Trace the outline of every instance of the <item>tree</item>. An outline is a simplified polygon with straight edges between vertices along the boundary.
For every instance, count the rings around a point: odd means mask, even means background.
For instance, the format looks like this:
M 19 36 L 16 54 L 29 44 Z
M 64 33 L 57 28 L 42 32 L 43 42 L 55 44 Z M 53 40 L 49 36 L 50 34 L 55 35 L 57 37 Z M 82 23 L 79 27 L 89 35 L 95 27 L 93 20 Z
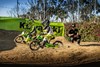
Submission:
M 22 10 L 23 14 L 25 15 L 25 14 L 31 18 L 39 20 L 51 19 L 49 18 L 54 16 L 53 15 L 57 17 L 57 18 L 61 18 L 61 22 L 62 21 L 65 19 L 70 18 L 70 21 L 73 22 L 86 21 L 90 21 L 93 15 L 94 16 L 96 14 L 96 10 L 98 13 L 100 9 L 99 8 L 100 6 L 97 0 L 27 0 L 27 3 L 29 7 L 28 11 L 25 9 L 23 8 L 19 10 Z M 30 14 L 27 13 L 29 12 Z
M 16 6 L 12 8 L 8 11 L 8 14 L 12 17 L 18 17 L 17 11 L 17 7 Z

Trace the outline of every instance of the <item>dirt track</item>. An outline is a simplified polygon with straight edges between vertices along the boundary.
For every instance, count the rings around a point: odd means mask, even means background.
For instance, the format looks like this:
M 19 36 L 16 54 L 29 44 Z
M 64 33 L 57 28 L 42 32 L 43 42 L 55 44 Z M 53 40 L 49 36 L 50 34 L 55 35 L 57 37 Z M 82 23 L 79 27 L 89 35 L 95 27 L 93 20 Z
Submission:
M 67 41 L 66 40 L 64 37 L 58 37 L 57 36 L 56 41 L 57 39 L 62 41 L 64 45 L 63 47 L 57 48 L 46 48 L 40 49 L 37 51 L 32 51 L 30 50 L 28 45 L 22 44 L 15 44 L 13 41 L 14 37 L 18 35 L 20 32 L 3 31 L 2 31 L 0 33 L 0 63 L 7 63 L 22 64 L 59 64 L 63 65 L 64 64 L 68 66 L 73 65 L 71 66 L 76 65 L 83 64 L 87 63 L 100 61 L 100 42 L 81 42 L 81 46 L 78 45 L 74 43 L 74 44 L 71 43 Z

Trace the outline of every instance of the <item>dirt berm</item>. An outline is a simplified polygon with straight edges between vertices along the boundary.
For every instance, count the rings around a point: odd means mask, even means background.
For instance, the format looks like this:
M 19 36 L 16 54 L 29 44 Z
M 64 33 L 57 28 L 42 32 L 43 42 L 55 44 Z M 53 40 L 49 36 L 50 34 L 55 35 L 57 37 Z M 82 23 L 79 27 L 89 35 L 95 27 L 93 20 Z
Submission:
M 75 43 L 71 43 L 67 41 L 64 37 L 56 37 L 56 39 L 54 40 L 59 40 L 63 42 L 63 47 L 57 48 L 46 48 L 46 47 L 42 49 L 42 48 L 36 51 L 34 51 L 30 50 L 29 46 L 25 44 L 17 44 L 17 43 L 15 44 L 13 40 L 19 33 L 20 35 L 20 32 L 12 31 L 8 31 L 0 30 L 0 63 L 5 64 L 35 64 L 40 65 L 38 64 L 43 65 L 41 64 L 50 65 L 58 65 L 63 66 L 63 65 L 67 66 L 71 66 L 83 64 L 95 62 L 100 62 L 100 42 L 81 42 L 81 45 L 80 46 Z

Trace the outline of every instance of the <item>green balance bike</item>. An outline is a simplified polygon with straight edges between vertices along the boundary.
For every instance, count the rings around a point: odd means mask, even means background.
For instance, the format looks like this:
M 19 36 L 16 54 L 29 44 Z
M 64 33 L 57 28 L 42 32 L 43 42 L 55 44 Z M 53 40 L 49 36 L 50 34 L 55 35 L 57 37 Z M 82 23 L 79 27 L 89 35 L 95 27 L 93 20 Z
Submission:
M 15 43 L 28 44 L 32 41 L 33 41 L 34 37 L 29 33 L 22 32 L 21 34 L 16 37 L 15 37 L 14 41 Z
M 55 37 L 53 35 L 52 38 L 43 45 L 42 41 L 43 43 L 43 38 L 45 38 L 41 35 L 39 35 L 35 37 L 33 41 L 29 44 L 31 50 L 38 50 L 40 48 L 47 47 L 47 48 L 51 47 L 55 48 L 53 47 L 59 47 L 63 46 L 63 43 L 62 42 L 57 40 L 52 43 L 51 44 L 51 40 L 55 39 Z M 41 47 L 41 45 L 42 45 L 42 46 Z

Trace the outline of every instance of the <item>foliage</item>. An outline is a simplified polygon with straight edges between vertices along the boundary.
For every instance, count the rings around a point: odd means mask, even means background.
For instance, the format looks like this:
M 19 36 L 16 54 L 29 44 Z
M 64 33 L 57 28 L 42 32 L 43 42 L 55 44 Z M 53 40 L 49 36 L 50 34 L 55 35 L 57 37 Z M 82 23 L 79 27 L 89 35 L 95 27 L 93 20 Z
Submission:
M 61 22 L 63 22 L 65 18 L 70 18 L 70 21 L 73 22 L 77 21 L 78 22 L 79 20 L 84 21 L 89 21 L 93 15 L 91 15 L 97 13 L 94 11 L 100 12 L 99 6 L 100 8 L 100 6 L 97 0 L 27 0 L 27 3 L 24 3 L 30 8 L 24 9 L 26 8 L 20 8 L 19 11 L 22 11 L 23 14 L 20 15 L 20 17 L 25 17 L 23 18 L 27 17 L 25 18 L 31 18 L 36 20 L 36 19 L 40 20 L 44 20 L 45 18 L 50 19 L 50 17 L 54 17 L 52 16 L 54 15 L 60 18 L 61 20 Z M 16 13 L 19 13 L 15 10 L 19 10 L 15 7 L 8 12 L 11 13 L 11 15 L 16 15 Z M 75 15 L 76 14 L 78 15 Z
M 76 23 L 77 25 L 78 30 L 79 28 L 79 34 L 80 34 L 82 38 L 81 41 L 88 41 L 89 43 L 89 41 L 93 42 L 97 42 L 100 41 L 100 35 L 97 34 L 100 34 L 100 24 L 94 23 L 90 23 L 84 22 L 86 23 Z M 66 35 L 67 35 L 70 27 L 72 23 L 69 23 L 65 25 L 66 29 Z M 65 37 L 68 38 L 68 36 Z

